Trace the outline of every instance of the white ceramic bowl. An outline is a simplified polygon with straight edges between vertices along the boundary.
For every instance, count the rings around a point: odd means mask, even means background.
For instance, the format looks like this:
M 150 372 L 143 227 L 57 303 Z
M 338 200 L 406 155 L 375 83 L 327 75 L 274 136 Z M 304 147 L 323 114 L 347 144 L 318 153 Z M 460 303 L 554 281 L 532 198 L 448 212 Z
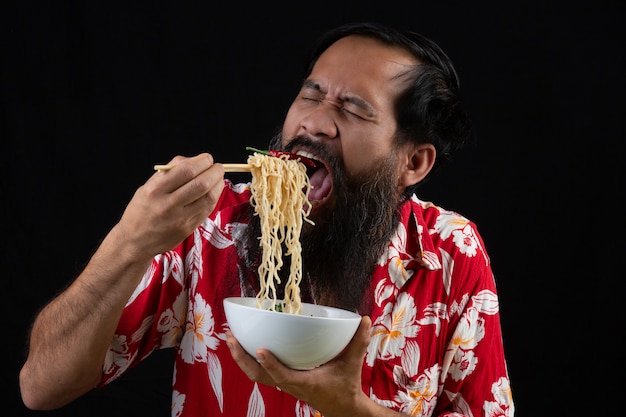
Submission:
M 321 365 L 336 357 L 344 349 L 355 333 L 362 318 L 356 313 L 332 307 L 303 303 L 303 310 L 300 315 L 257 308 L 257 301 L 255 297 L 229 297 L 223 301 L 227 321 L 233 334 L 242 346 L 254 358 L 257 348 L 264 347 L 274 354 L 282 363 L 291 368 L 301 370 L 309 370 Z

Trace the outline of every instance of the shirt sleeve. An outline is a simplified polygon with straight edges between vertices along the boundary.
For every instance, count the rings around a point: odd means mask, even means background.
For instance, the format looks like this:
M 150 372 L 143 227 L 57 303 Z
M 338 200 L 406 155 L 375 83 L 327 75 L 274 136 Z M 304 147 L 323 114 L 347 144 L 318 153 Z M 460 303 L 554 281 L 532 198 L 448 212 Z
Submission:
M 450 276 L 450 290 L 447 308 L 449 317 L 449 325 L 445 339 L 447 344 L 441 365 L 441 377 L 443 382 L 437 408 L 439 417 L 456 416 L 513 416 L 514 409 L 506 364 L 501 328 L 499 303 L 494 275 L 482 239 L 473 223 L 469 223 L 451 234 L 450 239 L 457 244 L 450 246 L 448 251 L 442 249 L 443 259 L 447 258 L 446 269 Z
M 170 251 L 156 256 L 142 278 L 139 284 L 125 306 L 104 363 L 102 380 L 100 386 L 106 385 L 120 376 L 128 369 L 136 365 L 155 350 L 179 346 L 184 333 L 190 294 L 189 288 L 194 276 L 202 275 L 202 258 L 209 255 L 203 251 L 206 246 L 212 247 L 220 242 L 212 241 L 208 245 L 202 231 L 210 225 L 219 228 L 221 217 L 228 218 L 239 212 L 241 206 L 247 206 L 250 193 L 248 184 L 234 184 L 225 179 L 225 188 L 214 211 L 207 220 L 180 244 Z
M 100 386 L 104 386 L 119 377 L 127 370 L 140 362 L 155 350 L 177 346 L 181 339 L 184 326 L 187 301 L 186 290 L 186 282 L 181 254 L 184 243 L 173 250 L 155 257 L 133 294 L 127 302 L 105 360 L 103 377 Z

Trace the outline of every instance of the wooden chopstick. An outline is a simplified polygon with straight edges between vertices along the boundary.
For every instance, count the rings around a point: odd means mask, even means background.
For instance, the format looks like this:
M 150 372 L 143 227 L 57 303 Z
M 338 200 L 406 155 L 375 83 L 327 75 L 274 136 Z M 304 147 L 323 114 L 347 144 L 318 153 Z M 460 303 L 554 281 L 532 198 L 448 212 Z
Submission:
M 251 164 L 243 163 L 227 163 L 223 164 L 225 172 L 250 172 L 252 167 L 252 165 Z
M 223 164 L 225 172 L 251 172 L 251 165 L 243 163 L 227 163 Z M 166 171 L 172 169 L 175 165 L 169 164 L 167 165 L 154 165 L 154 170 L 159 171 Z

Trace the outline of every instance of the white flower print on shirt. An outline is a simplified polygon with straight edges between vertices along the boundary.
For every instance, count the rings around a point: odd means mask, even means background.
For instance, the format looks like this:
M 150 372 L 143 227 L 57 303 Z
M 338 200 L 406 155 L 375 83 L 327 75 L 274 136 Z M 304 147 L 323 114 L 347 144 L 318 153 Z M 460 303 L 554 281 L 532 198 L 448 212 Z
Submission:
M 449 373 L 453 379 L 458 380 L 463 379 L 475 369 L 477 361 L 472 351 L 483 338 L 485 334 L 484 323 L 484 318 L 481 317 L 477 309 L 473 307 L 469 307 L 459 321 L 446 352 L 443 362 L 443 369 L 444 373 Z
M 395 401 L 400 404 L 399 411 L 415 417 L 422 417 L 431 416 L 435 408 L 438 396 L 440 369 L 438 365 L 433 365 L 415 380 L 410 379 L 404 372 L 403 368 L 396 366 L 393 371 L 395 383 L 404 390 L 398 391 L 395 397 Z
M 387 285 L 387 280 L 383 279 L 378 282 L 375 289 L 374 296 L 375 301 L 378 306 L 381 306 L 387 299 L 393 295 L 395 295 L 397 291 L 394 285 Z
M 218 213 L 213 221 L 207 218 L 199 228 L 203 238 L 216 248 L 223 249 L 233 244 L 232 236 L 230 232 L 231 224 L 227 224 L 224 231 L 222 227 L 221 213 Z
M 185 311 L 187 304 L 187 294 L 182 290 L 176 298 L 172 308 L 164 311 L 161 315 L 157 323 L 157 330 L 163 334 L 161 342 L 161 347 L 172 347 L 176 345 L 182 337 L 183 331 L 183 322 Z
M 164 271 L 162 281 L 164 282 L 171 278 L 172 278 L 182 285 L 183 279 L 183 263 L 181 258 L 176 252 L 170 251 L 156 256 L 144 274 L 140 282 L 129 299 L 126 304 L 127 306 L 133 303 L 138 296 L 149 286 L 154 274 L 154 272 L 158 264 L 161 263 Z
M 388 270 L 390 280 L 395 284 L 397 288 L 400 288 L 410 279 L 414 272 L 413 270 L 407 270 L 406 265 L 414 259 L 414 258 L 405 252 L 406 244 L 406 230 L 403 224 L 400 223 L 390 241 L 387 252 L 386 260 L 381 260 L 383 263 L 388 261 Z
M 384 312 L 373 324 L 370 332 L 371 338 L 367 353 L 367 362 L 369 366 L 372 366 L 377 356 L 384 360 L 388 360 L 401 355 L 406 343 L 406 338 L 411 338 L 416 336 L 418 329 L 416 322 L 416 309 L 413 298 L 408 293 L 401 293 L 395 303 L 387 303 L 384 308 Z
M 206 219 L 200 227 L 199 229 L 203 238 L 207 240 L 213 246 L 220 249 L 224 249 L 234 244 L 236 240 L 241 240 L 244 232 L 248 225 L 245 223 L 233 222 L 222 225 L 222 221 L 221 212 L 218 212 L 214 220 Z
M 469 220 L 455 212 L 450 211 L 441 209 L 438 217 L 433 228 L 430 232 L 439 234 L 444 240 L 449 238 L 452 234 L 455 231 L 463 229 L 469 222 Z
M 512 417 L 514 414 L 514 406 L 512 398 L 512 393 L 509 380 L 505 377 L 501 377 L 492 385 L 491 390 L 495 400 L 494 402 L 486 401 L 483 407 L 486 416 L 493 417 Z
M 247 412 L 246 417 L 266 417 L 265 408 L 265 404 L 257 383 L 255 383 L 251 394 L 248 400 L 248 408 Z
M 473 349 L 484 336 L 485 335 L 484 322 L 484 318 L 480 316 L 478 310 L 473 306 L 468 309 L 459 322 L 452 339 L 451 343 L 460 347 L 466 350 Z
M 103 368 L 105 373 L 110 373 L 115 369 L 114 377 L 121 375 L 127 368 L 136 355 L 136 352 L 132 354 L 129 351 L 126 336 L 115 335 L 105 357 L 105 360 Z
M 190 364 L 196 361 L 201 362 L 206 362 L 209 349 L 213 350 L 217 347 L 218 339 L 214 333 L 214 326 L 215 324 L 211 308 L 199 294 L 195 294 L 193 302 L 193 305 L 188 309 L 186 327 L 185 333 L 181 342 L 182 357 L 185 362 Z
M 459 247 L 461 253 L 463 253 L 469 257 L 472 257 L 476 255 L 478 246 L 478 241 L 474 233 L 474 229 L 468 224 L 461 229 L 452 232 L 453 240 L 457 247 Z
M 455 212 L 445 210 L 441 210 L 434 227 L 431 232 L 439 234 L 442 239 L 448 239 L 451 235 L 453 240 L 459 251 L 469 257 L 477 256 L 478 249 L 488 263 L 488 258 L 480 243 L 474 229 L 468 219 Z
M 223 407 L 222 376 L 223 373 L 220 361 L 214 352 L 219 344 L 219 340 L 225 336 L 216 334 L 215 329 L 215 323 L 211 308 L 199 294 L 195 294 L 193 301 L 193 305 L 188 309 L 186 327 L 180 346 L 181 352 L 181 357 L 186 363 L 201 362 L 206 362 L 208 375 L 212 386 L 221 408 Z
M 299 400 L 295 404 L 295 417 L 322 417 L 321 413 L 316 410 L 308 404 Z
M 184 407 L 184 403 L 186 396 L 176 390 L 173 390 L 172 394 L 171 415 L 175 417 L 179 417 L 182 413 Z
M 457 349 L 454 354 L 454 357 L 448 372 L 453 380 L 458 381 L 464 378 L 468 375 L 472 373 L 476 367 L 478 360 L 475 356 L 473 351 L 466 351 L 462 349 Z
M 406 271 L 407 261 L 413 258 L 407 255 L 408 260 L 405 261 L 400 257 L 401 249 L 404 250 L 406 239 L 406 230 L 402 224 L 399 224 L 397 231 L 392 237 L 387 248 L 379 258 L 378 263 L 381 266 L 388 264 L 389 279 L 381 280 L 377 283 L 374 296 L 376 304 L 380 307 L 388 299 L 396 294 L 398 289 L 413 275 L 413 271 Z

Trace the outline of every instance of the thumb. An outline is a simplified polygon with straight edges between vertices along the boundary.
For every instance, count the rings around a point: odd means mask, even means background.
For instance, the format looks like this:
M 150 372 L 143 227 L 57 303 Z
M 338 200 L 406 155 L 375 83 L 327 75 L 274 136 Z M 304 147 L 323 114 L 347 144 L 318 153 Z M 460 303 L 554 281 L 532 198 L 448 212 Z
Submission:
M 362 359 L 366 352 L 369 344 L 370 338 L 370 334 L 371 320 L 369 316 L 363 316 L 359 325 L 351 341 L 347 347 L 345 354 L 351 357 L 357 357 L 360 359 Z

